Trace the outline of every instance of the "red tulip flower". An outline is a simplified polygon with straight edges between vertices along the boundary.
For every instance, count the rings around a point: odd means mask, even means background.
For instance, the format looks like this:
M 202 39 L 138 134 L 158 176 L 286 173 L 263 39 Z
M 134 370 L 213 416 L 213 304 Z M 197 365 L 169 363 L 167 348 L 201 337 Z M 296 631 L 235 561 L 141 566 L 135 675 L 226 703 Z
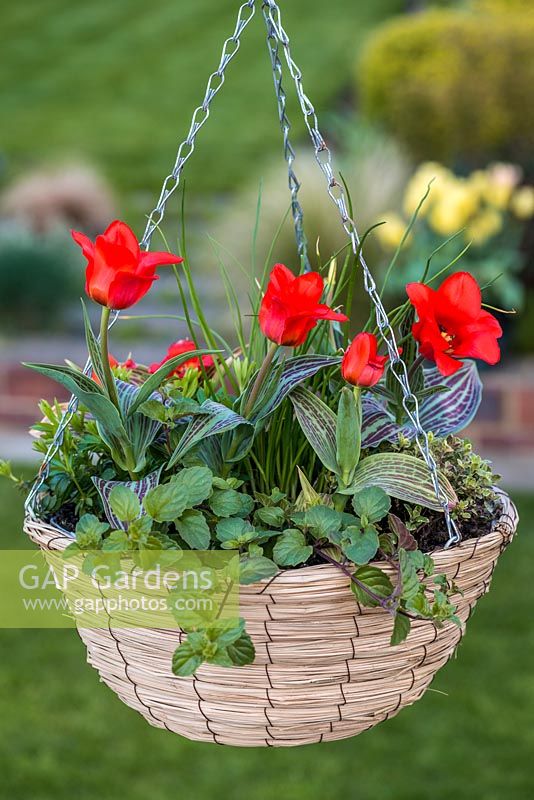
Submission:
M 175 357 L 197 349 L 195 343 L 190 340 L 184 339 L 171 344 L 164 359 L 158 363 L 153 363 L 149 368 L 149 373 L 154 373 L 169 360 Z M 206 370 L 214 366 L 214 359 L 209 355 L 205 355 L 200 358 L 194 357 L 184 362 L 178 367 L 170 372 L 168 377 L 173 376 L 183 377 L 188 369 L 200 370 L 202 365 Z
M 353 340 L 344 355 L 341 366 L 342 376 L 349 383 L 357 387 L 366 388 L 374 386 L 382 378 L 388 357 L 377 355 L 377 339 L 372 333 L 359 333 Z
M 412 327 L 413 334 L 418 343 L 421 355 L 435 362 L 440 373 L 445 376 L 451 375 L 459 369 L 463 358 L 471 358 L 480 359 L 492 365 L 500 360 L 500 350 L 497 339 L 502 336 L 501 326 L 493 315 L 482 309 L 481 291 L 475 279 L 468 272 L 458 272 L 448 277 L 436 291 L 422 283 L 409 283 L 406 288 L 408 296 L 417 313 L 418 319 Z
M 158 277 L 155 272 L 157 266 L 165 264 L 176 264 L 182 262 L 182 258 L 166 252 L 141 252 L 136 236 L 127 224 L 120 221 L 113 221 L 102 235 L 97 236 L 94 243 L 83 233 L 72 231 L 73 240 L 80 246 L 87 261 L 85 292 L 96 302 L 110 309 L 118 310 L 127 308 L 138 302 L 149 290 L 152 284 Z
M 268 286 L 260 307 L 259 318 L 261 330 L 267 338 L 279 345 L 296 347 L 303 344 L 308 334 L 315 326 L 319 320 L 347 321 L 348 317 L 319 302 L 323 293 L 324 285 L 323 279 L 318 272 L 310 272 L 296 277 L 284 264 L 276 264 L 271 272 Z

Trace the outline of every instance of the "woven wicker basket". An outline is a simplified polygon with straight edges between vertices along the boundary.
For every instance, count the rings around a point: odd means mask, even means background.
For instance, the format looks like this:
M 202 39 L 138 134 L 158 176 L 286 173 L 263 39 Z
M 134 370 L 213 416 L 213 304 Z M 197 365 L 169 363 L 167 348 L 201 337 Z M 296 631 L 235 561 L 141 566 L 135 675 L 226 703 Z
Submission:
M 238 669 L 203 665 L 195 678 L 176 678 L 170 670 L 172 655 L 182 634 L 175 631 L 115 628 L 112 618 L 108 629 L 78 631 L 88 650 L 88 659 L 106 684 L 152 724 L 195 740 L 238 746 L 290 746 L 349 738 L 391 717 L 420 698 L 441 666 L 451 657 L 464 632 L 452 623 L 438 629 L 429 621 L 414 621 L 410 636 L 402 645 L 390 647 L 391 617 L 380 608 L 360 608 L 347 585 L 347 578 L 333 566 L 323 565 L 284 571 L 271 579 L 241 589 L 241 608 L 257 650 L 255 664 Z M 459 616 L 464 624 L 480 596 L 488 591 L 496 561 L 515 533 L 518 514 L 508 497 L 502 494 L 503 512 L 491 533 L 434 554 L 437 569 L 456 581 L 463 594 L 455 598 Z M 63 550 L 72 540 L 56 528 L 27 518 L 24 530 L 44 550 Z

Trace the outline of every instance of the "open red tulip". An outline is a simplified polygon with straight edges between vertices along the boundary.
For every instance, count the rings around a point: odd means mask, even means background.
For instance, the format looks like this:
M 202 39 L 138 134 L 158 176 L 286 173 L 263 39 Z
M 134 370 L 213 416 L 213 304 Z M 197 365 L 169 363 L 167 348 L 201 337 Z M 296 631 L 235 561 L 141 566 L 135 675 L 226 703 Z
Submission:
M 382 378 L 388 357 L 377 355 L 377 339 L 373 334 L 364 332 L 358 334 L 353 340 L 344 355 L 341 366 L 342 376 L 348 383 L 361 388 L 374 386 Z
M 349 320 L 346 315 L 334 311 L 328 306 L 319 302 L 323 293 L 324 285 L 322 276 L 316 272 L 309 272 L 296 277 L 284 264 L 276 264 L 271 272 L 267 289 L 262 301 L 259 313 L 259 319 L 261 330 L 267 338 L 279 345 L 296 346 L 303 344 L 308 334 L 320 320 L 330 320 L 343 322 Z
M 182 258 L 167 252 L 141 252 L 135 233 L 123 222 L 116 220 L 109 225 L 104 234 L 97 236 L 94 244 L 85 234 L 75 231 L 71 232 L 74 240 L 80 246 L 87 261 L 85 290 L 89 297 L 101 305 L 111 309 L 118 310 L 130 307 L 139 301 L 149 290 L 152 284 L 158 277 L 155 272 L 157 266 L 167 264 L 176 264 L 182 262 Z
M 198 349 L 192 340 L 183 339 L 171 344 L 164 359 L 160 362 L 154 363 L 149 367 L 149 372 L 154 373 L 169 360 L 177 356 Z M 211 355 L 204 355 L 201 362 L 200 357 L 194 357 L 186 361 L 169 373 L 169 376 L 174 375 L 182 378 L 188 369 L 193 369 L 200 370 L 202 365 L 206 370 L 214 366 L 214 361 Z
M 444 376 L 451 375 L 459 369 L 463 358 L 471 358 L 480 359 L 490 364 L 496 364 L 500 358 L 500 350 L 497 339 L 502 336 L 502 329 L 496 318 L 490 313 L 482 309 L 481 290 L 473 276 L 466 272 L 458 272 L 448 277 L 436 291 L 423 283 L 409 283 L 406 288 L 407 294 L 417 313 L 418 320 L 412 327 L 413 334 L 418 343 L 421 355 L 435 362 L 438 369 Z

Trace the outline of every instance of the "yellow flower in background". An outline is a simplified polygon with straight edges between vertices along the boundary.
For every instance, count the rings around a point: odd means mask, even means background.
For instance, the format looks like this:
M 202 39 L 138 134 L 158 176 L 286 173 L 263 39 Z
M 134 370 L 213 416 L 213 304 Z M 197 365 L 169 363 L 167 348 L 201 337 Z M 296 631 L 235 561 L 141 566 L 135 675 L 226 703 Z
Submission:
M 429 222 L 434 231 L 443 236 L 449 236 L 465 226 L 471 217 L 479 210 L 479 196 L 477 192 L 469 182 L 457 178 L 453 183 L 450 184 L 430 211 Z
M 478 195 L 480 200 L 484 200 L 488 191 L 490 183 L 490 179 L 486 170 L 476 170 L 471 173 L 467 179 L 473 189 Z
M 486 208 L 474 217 L 469 223 L 466 228 L 465 235 L 466 240 L 478 246 L 485 244 L 489 239 L 495 235 L 502 229 L 503 223 L 502 214 L 494 208 Z
M 406 230 L 407 224 L 396 212 L 389 212 L 381 217 L 380 222 L 385 222 L 375 229 L 376 235 L 379 242 L 385 251 L 395 251 L 400 244 Z M 407 245 L 413 239 L 411 231 L 406 238 L 403 246 Z
M 484 196 L 484 198 L 487 202 L 497 208 L 503 210 L 509 205 L 512 194 L 515 188 L 521 179 L 522 175 L 522 171 L 520 167 L 512 164 L 500 163 L 495 163 L 486 170 L 488 182 Z
M 526 220 L 534 216 L 534 187 L 530 186 L 522 186 L 513 195 L 510 202 L 510 207 L 514 215 L 521 220 Z
M 403 205 L 404 211 L 410 217 L 416 210 L 427 190 L 429 183 L 433 180 L 430 190 L 429 196 L 423 205 L 420 211 L 421 216 L 427 214 L 433 202 L 440 198 L 450 183 L 455 181 L 454 175 L 442 165 L 436 162 L 426 162 L 420 165 L 408 183 L 405 190 Z

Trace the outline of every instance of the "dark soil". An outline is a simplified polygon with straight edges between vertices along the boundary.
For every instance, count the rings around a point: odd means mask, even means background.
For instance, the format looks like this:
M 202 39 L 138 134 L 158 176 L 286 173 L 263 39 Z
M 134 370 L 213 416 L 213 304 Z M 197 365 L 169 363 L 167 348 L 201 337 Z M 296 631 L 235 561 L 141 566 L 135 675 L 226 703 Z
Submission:
M 425 516 L 429 517 L 429 522 L 421 526 L 417 531 L 412 532 L 417 540 L 421 551 L 427 553 L 443 548 L 449 537 L 443 514 L 425 509 Z M 491 515 L 482 502 L 478 503 L 472 517 L 468 520 L 460 520 L 456 522 L 462 541 L 480 537 L 491 532 L 494 523 L 502 508 L 502 504 L 498 500 L 498 504 Z M 394 513 L 400 512 L 402 507 L 400 503 L 395 512 L 396 500 L 393 504 Z
M 75 511 L 75 506 L 72 504 L 67 504 L 54 514 L 50 516 L 50 523 L 71 533 L 74 533 L 79 518 Z

